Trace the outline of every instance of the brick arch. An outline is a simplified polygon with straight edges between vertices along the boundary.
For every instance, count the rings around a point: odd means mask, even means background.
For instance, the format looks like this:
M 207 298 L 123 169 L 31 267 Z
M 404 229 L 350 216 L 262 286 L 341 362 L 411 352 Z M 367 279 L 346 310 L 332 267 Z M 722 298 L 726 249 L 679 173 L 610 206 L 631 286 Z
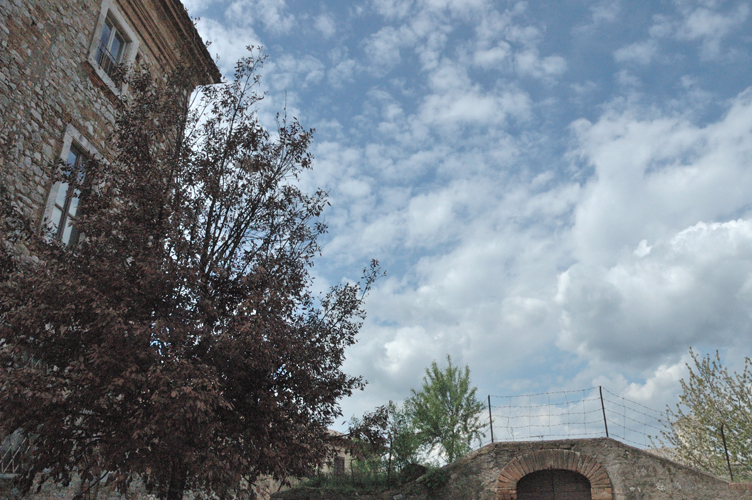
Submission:
M 498 500 L 516 500 L 517 496 L 516 486 L 518 481 L 527 474 L 546 469 L 559 469 L 572 471 L 582 474 L 590 481 L 592 500 L 613 500 L 612 485 L 606 469 L 591 456 L 568 450 L 540 450 L 513 458 L 500 472 L 497 482 Z

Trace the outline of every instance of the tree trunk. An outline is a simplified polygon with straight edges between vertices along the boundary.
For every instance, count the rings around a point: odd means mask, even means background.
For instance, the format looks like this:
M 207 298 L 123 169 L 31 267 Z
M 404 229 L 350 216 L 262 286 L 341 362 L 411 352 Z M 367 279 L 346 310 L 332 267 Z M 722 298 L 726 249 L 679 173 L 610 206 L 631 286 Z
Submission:
M 182 500 L 187 480 L 185 469 L 180 465 L 176 465 L 173 470 L 172 473 L 164 500 Z

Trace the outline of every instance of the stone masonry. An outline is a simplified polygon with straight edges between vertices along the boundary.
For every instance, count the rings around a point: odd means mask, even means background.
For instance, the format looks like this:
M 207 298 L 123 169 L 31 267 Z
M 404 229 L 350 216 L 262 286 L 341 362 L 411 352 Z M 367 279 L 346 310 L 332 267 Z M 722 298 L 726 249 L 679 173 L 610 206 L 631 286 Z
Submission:
M 546 469 L 560 469 L 578 472 L 589 479 L 591 486 L 591 498 L 595 500 L 731 500 L 752 499 L 752 491 L 747 483 L 732 483 L 708 474 L 687 467 L 608 438 L 528 442 L 507 442 L 487 445 L 446 468 L 451 478 L 447 498 L 453 498 L 451 484 L 463 484 L 471 495 L 466 497 L 488 500 L 516 500 L 516 482 L 529 473 Z M 430 498 L 440 498 L 440 495 L 429 495 Z
M 526 442 L 506 442 L 490 444 L 441 469 L 447 482 L 436 488 L 427 475 L 401 488 L 378 495 L 360 496 L 361 500 L 517 500 L 517 482 L 529 474 L 549 469 L 571 471 L 586 477 L 590 484 L 590 499 L 598 500 L 752 500 L 752 483 L 733 483 L 673 462 L 639 449 L 608 438 Z M 284 500 L 344 500 L 325 492 L 309 490 L 293 490 L 272 496 Z
M 128 92 L 127 86 L 118 84 L 111 76 L 118 64 L 148 68 L 155 79 L 166 75 L 180 62 L 187 64 L 191 77 L 184 83 L 188 93 L 198 86 L 221 82 L 221 76 L 180 0 L 0 0 L 0 185 L 11 197 L 15 204 L 41 226 L 57 189 L 53 182 L 55 170 L 71 148 L 84 155 L 108 159 L 113 154 L 107 140 L 113 128 L 118 97 Z M 14 463 L 5 439 L 0 452 L 0 500 L 13 495 Z M 36 498 L 71 498 L 81 486 L 74 484 L 62 490 L 52 485 L 45 485 Z M 115 492 L 103 490 L 98 498 L 121 498 Z M 143 497 L 136 484 L 132 497 Z M 109 45 L 102 51 L 104 39 L 119 45 Z M 110 53 L 112 64 L 101 56 Z
M 196 85 L 220 82 L 220 74 L 195 29 L 180 0 L 0 0 L 0 179 L 18 206 L 41 223 L 50 190 L 55 162 L 67 153 L 66 135 L 88 154 L 100 154 L 106 158 L 111 153 L 106 141 L 113 125 L 116 94 L 127 90 L 114 85 L 96 61 L 94 56 L 102 31 L 105 17 L 112 18 L 127 40 L 122 63 L 148 66 L 154 75 L 165 74 L 183 55 L 195 69 L 195 82 L 186 82 L 189 90 Z

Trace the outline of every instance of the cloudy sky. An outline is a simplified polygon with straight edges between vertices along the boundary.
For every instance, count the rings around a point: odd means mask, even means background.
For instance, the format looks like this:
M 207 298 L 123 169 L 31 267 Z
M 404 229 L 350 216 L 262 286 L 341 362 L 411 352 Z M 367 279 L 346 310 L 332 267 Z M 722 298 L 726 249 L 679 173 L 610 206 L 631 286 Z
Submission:
M 368 318 L 356 346 L 349 351 L 346 369 L 369 380 L 367 389 L 342 403 L 345 419 L 392 399 L 403 400 L 420 382 L 425 366 L 449 353 L 458 364 L 468 363 L 481 397 L 599 386 L 659 410 L 675 400 L 690 346 L 703 353 L 720 350 L 726 364 L 735 366 L 752 351 L 752 7 L 749 1 L 710 0 L 509 2 L 484 0 L 183 0 L 226 75 L 247 45 L 262 45 L 269 57 L 262 71 L 267 97 L 260 112 L 268 118 L 285 106 L 304 126 L 315 128 L 315 168 L 303 183 L 328 190 L 332 205 L 325 218 L 330 227 L 316 271 L 319 286 L 356 278 L 371 257 L 379 260 L 388 273 L 367 299 Z

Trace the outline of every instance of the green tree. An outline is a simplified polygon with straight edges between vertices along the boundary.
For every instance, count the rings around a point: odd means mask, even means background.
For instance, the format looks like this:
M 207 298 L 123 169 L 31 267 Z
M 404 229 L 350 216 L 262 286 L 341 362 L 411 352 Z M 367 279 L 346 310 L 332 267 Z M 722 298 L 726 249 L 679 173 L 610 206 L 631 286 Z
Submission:
M 441 370 L 435 360 L 427 370 L 420 391 L 411 390 L 412 395 L 406 403 L 411 420 L 422 444 L 429 453 L 435 450 L 449 463 L 471 451 L 471 443 L 475 440 L 479 441 L 485 435 L 482 431 L 484 425 L 480 419 L 481 412 L 485 409 L 485 405 L 477 397 L 477 387 L 471 387 L 470 370 L 466 365 L 463 369 L 452 364 L 451 357 L 447 354 L 447 367 Z
M 355 417 L 350 421 L 348 434 L 352 441 L 352 449 L 357 459 L 387 472 L 387 478 L 390 479 L 393 471 L 399 472 L 409 464 L 418 462 L 418 453 L 420 444 L 410 416 L 404 407 L 389 400 L 388 404 L 378 407 L 373 412 L 366 412 L 361 418 Z
M 389 427 L 389 451 L 388 464 L 389 470 L 393 470 L 400 471 L 410 464 L 419 462 L 419 455 L 420 441 L 412 419 L 408 409 L 405 405 L 398 405 L 390 400 L 388 407 L 390 412 Z
M 747 357 L 742 373 L 731 373 L 721 364 L 720 355 L 701 357 L 690 349 L 694 367 L 688 364 L 689 374 L 687 379 L 681 381 L 682 391 L 675 409 L 667 408 L 668 431 L 663 431 L 660 441 L 673 459 L 718 476 L 730 478 L 723 441 L 724 436 L 734 479 L 752 480 L 752 362 Z

